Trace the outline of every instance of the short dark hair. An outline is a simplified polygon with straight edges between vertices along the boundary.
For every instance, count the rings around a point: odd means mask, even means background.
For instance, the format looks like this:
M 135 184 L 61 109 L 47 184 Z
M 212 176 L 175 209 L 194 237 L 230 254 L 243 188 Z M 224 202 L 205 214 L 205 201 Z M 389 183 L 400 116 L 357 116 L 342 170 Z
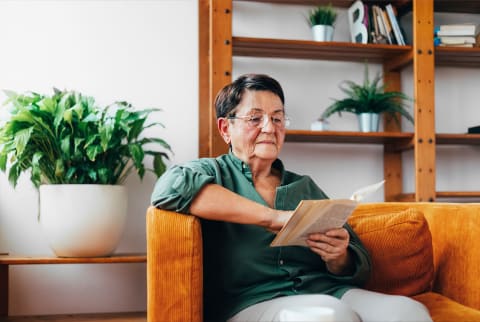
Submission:
M 227 117 L 239 104 L 246 90 L 265 91 L 269 91 L 277 95 L 284 105 L 284 95 L 283 90 L 278 81 L 267 75 L 263 74 L 246 74 L 237 78 L 236 80 L 222 88 L 218 93 L 215 99 L 216 118 Z

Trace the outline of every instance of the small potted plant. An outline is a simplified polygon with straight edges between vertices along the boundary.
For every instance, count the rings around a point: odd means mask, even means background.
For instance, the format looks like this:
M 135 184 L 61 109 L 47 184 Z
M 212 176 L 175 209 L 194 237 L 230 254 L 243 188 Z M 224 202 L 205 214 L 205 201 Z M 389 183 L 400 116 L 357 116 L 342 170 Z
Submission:
M 127 213 L 126 188 L 121 185 L 132 170 L 142 179 L 146 171 L 152 171 L 157 177 L 164 173 L 171 148 L 162 138 L 144 136 L 144 129 L 162 125 L 158 123 L 147 123 L 148 116 L 159 109 L 137 110 L 128 102 L 116 102 L 105 107 L 98 106 L 93 98 L 74 91 L 54 89 L 53 95 L 44 95 L 30 92 L 23 94 L 8 91 L 5 104 L 11 107 L 9 115 L 0 126 L 0 170 L 8 173 L 9 182 L 15 187 L 21 173 L 29 173 L 31 181 L 39 190 L 39 220 L 55 253 L 59 256 L 91 257 L 108 255 L 113 251 L 122 234 Z M 145 166 L 146 156 L 151 156 L 151 167 Z M 76 216 L 82 209 L 87 211 Z
M 358 116 L 360 131 L 364 132 L 377 131 L 381 113 L 389 113 L 395 121 L 399 123 L 400 121 L 397 115 L 398 113 L 412 123 L 415 121 L 408 110 L 407 101 L 413 101 L 408 96 L 401 92 L 395 91 L 385 91 L 385 87 L 381 82 L 382 77 L 380 73 L 370 82 L 367 64 L 365 66 L 365 74 L 363 84 L 358 84 L 352 81 L 344 81 L 340 84 L 340 88 L 347 96 L 345 99 L 337 100 L 322 113 L 321 117 L 325 119 L 337 112 L 341 116 L 342 112 L 354 113 Z
M 333 37 L 334 28 L 333 26 L 335 22 L 337 17 L 337 13 L 330 3 L 327 5 L 321 5 L 315 8 L 310 10 L 308 17 L 309 24 L 312 29 L 313 36 L 314 40 L 319 41 L 332 41 Z

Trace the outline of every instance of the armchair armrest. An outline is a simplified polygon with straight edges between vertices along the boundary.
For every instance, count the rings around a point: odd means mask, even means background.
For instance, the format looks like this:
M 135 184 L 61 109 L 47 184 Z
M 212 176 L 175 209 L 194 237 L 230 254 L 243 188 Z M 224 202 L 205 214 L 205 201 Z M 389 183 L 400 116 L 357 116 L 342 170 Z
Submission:
M 458 204 L 454 203 L 434 204 L 423 207 L 423 211 L 428 221 L 433 239 L 435 270 L 435 277 L 433 290 L 463 304 L 480 310 L 480 281 L 479 277 L 480 253 L 477 248 L 480 243 L 480 204 L 472 203 Z
M 186 321 L 199 322 L 203 321 L 203 275 L 202 252 L 202 241 L 200 220 L 194 216 L 161 210 L 151 206 L 147 210 L 147 316 L 148 322 L 174 321 L 182 322 Z

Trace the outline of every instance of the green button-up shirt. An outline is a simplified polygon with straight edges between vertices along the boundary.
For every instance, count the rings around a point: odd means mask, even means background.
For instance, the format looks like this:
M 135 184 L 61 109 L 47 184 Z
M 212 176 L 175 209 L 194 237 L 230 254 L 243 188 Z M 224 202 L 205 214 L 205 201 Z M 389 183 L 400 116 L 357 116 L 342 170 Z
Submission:
M 275 235 L 271 232 L 258 226 L 206 220 L 202 220 L 202 229 L 204 256 L 204 312 L 206 321 L 219 321 L 227 319 L 248 306 L 280 296 L 318 293 L 341 297 L 348 289 L 362 285 L 366 280 L 370 271 L 370 262 L 369 255 L 357 236 L 348 225 L 344 225 L 350 234 L 349 250 L 353 256 L 355 268 L 352 275 L 339 276 L 329 273 L 323 260 L 308 248 L 299 246 L 273 247 L 269 246 Z M 267 205 L 263 199 L 254 188 L 250 167 L 231 153 L 215 158 L 203 158 L 170 168 L 156 183 L 151 199 L 152 204 L 160 208 L 189 214 L 191 201 L 205 184 L 215 183 L 254 201 Z M 281 160 L 276 160 L 272 166 L 281 172 L 281 185 L 276 189 L 275 208 L 282 210 L 293 210 L 302 199 L 327 199 L 326 195 L 309 176 L 302 176 L 285 170 Z

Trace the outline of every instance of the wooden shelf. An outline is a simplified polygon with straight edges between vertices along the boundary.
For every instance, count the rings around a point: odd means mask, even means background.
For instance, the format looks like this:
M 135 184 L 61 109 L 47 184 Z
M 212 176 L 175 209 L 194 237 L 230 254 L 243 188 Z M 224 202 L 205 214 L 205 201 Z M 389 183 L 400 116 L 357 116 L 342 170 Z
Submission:
M 452 0 L 434 0 L 434 10 L 437 12 L 466 13 L 480 13 L 480 1 L 476 0 L 454 0 L 454 5 Z M 325 4 L 332 3 L 333 7 L 348 8 L 353 4 L 355 0 L 234 0 L 239 1 L 265 3 L 286 4 L 315 6 L 321 4 Z M 391 3 L 403 13 L 410 9 L 411 11 L 411 6 L 412 0 L 364 0 L 364 3 L 369 4 L 375 4 L 384 5 Z
M 5 321 L 8 315 L 9 289 L 9 267 L 12 265 L 27 265 L 50 264 L 100 264 L 123 263 L 143 263 L 147 261 L 146 253 L 124 254 L 119 254 L 121 253 L 110 256 L 102 257 L 77 257 L 73 258 L 69 257 L 41 256 L 23 256 L 14 254 L 12 255 L 0 255 L 0 321 Z M 104 321 L 99 319 L 91 321 Z M 129 320 L 119 320 L 122 321 L 131 321 Z
M 287 4 L 296 5 L 303 5 L 314 6 L 322 4 L 326 4 L 331 3 L 335 7 L 347 8 L 351 6 L 356 0 L 234 0 L 237 1 L 253 2 L 264 3 Z M 365 3 L 373 3 L 385 5 L 386 4 L 391 3 L 395 5 L 395 7 L 403 7 L 411 5 L 411 0 L 364 0 Z
M 111 313 L 89 314 L 78 314 L 39 316 L 18 316 L 2 317 L 2 322 L 147 322 L 147 316 L 146 312 L 127 312 L 125 313 Z
M 436 197 L 439 198 L 449 198 L 453 199 L 472 198 L 480 198 L 480 191 L 437 191 L 436 193 Z
M 234 56 L 264 57 L 273 58 L 305 59 L 342 61 L 357 62 L 366 62 L 386 63 L 394 60 L 405 61 L 405 64 L 410 63 L 410 58 L 412 47 L 408 46 L 377 44 L 361 44 L 346 42 L 321 42 L 309 40 L 282 39 L 264 38 L 238 37 L 233 37 L 233 46 L 232 50 Z M 394 68 L 400 68 L 403 66 L 397 66 Z
M 452 199 L 460 201 L 467 199 L 480 199 L 480 191 L 436 191 L 436 201 L 442 201 L 440 199 Z M 406 202 L 415 202 L 415 194 L 411 193 L 402 193 L 395 197 L 393 201 Z M 428 199 L 423 201 L 429 201 Z
M 476 0 L 454 0 L 456 1 L 448 0 L 434 0 L 434 11 L 437 12 L 465 13 L 480 13 L 480 1 Z
M 376 144 L 392 144 L 398 146 L 402 150 L 412 147 L 413 133 L 409 132 L 372 132 L 336 131 L 322 131 L 300 130 L 291 129 L 286 131 L 286 142 L 298 142 L 333 143 Z M 435 135 L 437 145 L 480 145 L 480 134 L 442 134 L 440 133 Z
M 233 55 L 237 56 L 279 58 L 322 60 L 348 61 L 353 62 L 364 62 L 366 59 L 371 62 L 382 63 L 386 63 L 392 66 L 389 70 L 396 70 L 408 65 L 411 61 L 411 46 L 407 46 L 376 44 L 359 44 L 347 42 L 319 42 L 306 40 L 262 38 L 240 37 L 233 37 Z M 471 68 L 480 67 L 480 48 L 467 48 L 435 47 L 435 64 L 438 66 L 467 67 Z M 403 63 L 393 65 L 392 61 L 399 61 Z
M 480 145 L 480 134 L 444 134 L 438 133 L 434 136 L 436 136 L 436 144 L 439 145 Z
M 463 48 L 441 47 L 436 46 L 435 49 L 435 64 L 438 66 L 466 67 L 472 68 L 476 68 L 480 67 L 480 48 L 477 47 L 473 48 Z
M 286 135 L 286 142 L 305 142 L 328 143 L 352 143 L 359 144 L 357 143 L 366 144 L 392 144 L 400 146 L 405 146 L 410 144 L 413 137 L 413 133 L 399 132 L 364 132 L 342 131 L 321 131 L 299 130 L 295 130 L 287 130 Z
M 37 264 L 93 264 L 97 263 L 101 264 L 110 263 L 137 263 L 146 262 L 146 254 L 113 254 L 115 255 L 104 257 L 94 257 L 78 258 L 46 256 L 29 256 L 7 255 L 0 255 L 0 265 L 14 265 Z

